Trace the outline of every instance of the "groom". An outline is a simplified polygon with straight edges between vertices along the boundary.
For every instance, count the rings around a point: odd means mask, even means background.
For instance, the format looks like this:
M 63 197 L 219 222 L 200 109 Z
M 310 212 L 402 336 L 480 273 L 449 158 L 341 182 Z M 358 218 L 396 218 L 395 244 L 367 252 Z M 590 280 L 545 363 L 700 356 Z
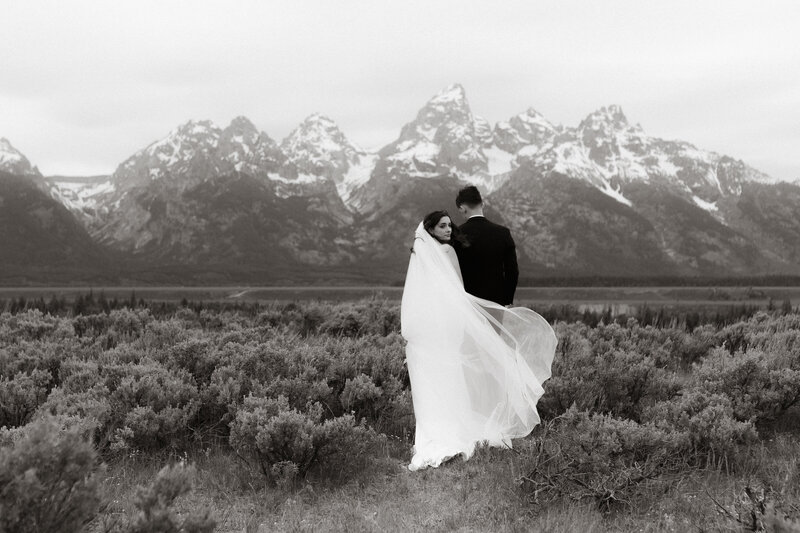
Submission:
M 519 275 L 515 245 L 508 228 L 488 221 L 483 214 L 483 203 L 479 190 L 474 186 L 467 186 L 459 191 L 456 198 L 456 205 L 459 211 L 468 220 L 458 228 L 468 242 L 469 246 L 460 246 L 456 248 L 466 292 L 478 297 L 506 306 L 512 303 Z

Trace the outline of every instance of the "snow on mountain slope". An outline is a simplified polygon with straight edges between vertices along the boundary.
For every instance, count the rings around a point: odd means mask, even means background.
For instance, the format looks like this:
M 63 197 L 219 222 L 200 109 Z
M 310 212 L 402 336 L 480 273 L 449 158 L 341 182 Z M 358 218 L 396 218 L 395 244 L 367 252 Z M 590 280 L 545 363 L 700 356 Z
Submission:
M 276 171 L 286 160 L 273 140 L 263 132 L 259 132 L 251 122 L 243 117 L 236 117 L 225 130 L 210 121 L 188 121 L 172 131 L 165 137 L 138 151 L 119 166 L 112 179 L 124 189 L 167 177 L 187 177 L 195 181 L 202 181 L 210 177 L 240 172 L 249 174 L 266 176 L 267 172 Z
M 368 181 L 376 165 L 378 158 L 378 154 L 372 153 L 360 153 L 358 160 L 355 164 L 350 166 L 341 183 L 337 183 L 337 190 L 340 196 L 347 206 L 352 207 L 350 201 L 354 191 Z
M 511 118 L 507 121 L 498 122 L 494 129 L 494 141 L 498 148 L 510 153 L 516 153 L 520 148 L 533 145 L 540 147 L 551 142 L 553 138 L 558 132 L 557 128 L 533 108 L 529 108 L 528 110 Z
M 710 207 L 720 197 L 740 194 L 745 182 L 769 183 L 775 181 L 740 161 L 708 151 L 701 150 L 686 142 L 665 140 L 648 136 L 639 125 L 630 125 L 620 106 L 608 106 L 591 113 L 575 128 L 553 127 L 532 110 L 494 128 L 496 143 L 510 149 L 519 145 L 513 164 L 535 175 L 546 175 L 552 172 L 587 182 L 626 205 L 631 205 L 624 192 L 627 183 L 655 181 L 670 187 L 688 199 L 699 201 L 698 205 L 711 212 L 717 212 Z
M 51 195 L 69 209 L 83 216 L 91 216 L 103 207 L 103 197 L 113 193 L 116 187 L 108 176 L 97 179 L 87 179 L 58 177 L 45 179 L 51 186 Z
M 42 176 L 37 168 L 32 166 L 26 157 L 22 153 L 12 146 L 10 142 L 5 138 L 0 138 L 0 170 L 13 174 L 20 175 Z
M 341 199 L 347 204 L 353 190 L 368 180 L 377 160 L 377 154 L 370 154 L 360 149 L 351 143 L 331 119 L 318 113 L 314 113 L 307 118 L 281 142 L 280 147 L 287 159 L 283 171 L 284 179 L 290 179 L 296 175 L 298 179 L 308 180 L 312 177 L 328 179 L 334 183 Z
M 456 84 L 446 88 L 428 101 L 418 113 L 416 119 L 403 127 L 398 139 L 379 152 L 387 167 L 386 172 L 393 176 L 425 177 L 430 178 L 456 173 L 463 175 L 470 175 L 487 170 L 487 160 L 482 148 L 488 141 L 486 123 L 472 115 L 463 87 Z

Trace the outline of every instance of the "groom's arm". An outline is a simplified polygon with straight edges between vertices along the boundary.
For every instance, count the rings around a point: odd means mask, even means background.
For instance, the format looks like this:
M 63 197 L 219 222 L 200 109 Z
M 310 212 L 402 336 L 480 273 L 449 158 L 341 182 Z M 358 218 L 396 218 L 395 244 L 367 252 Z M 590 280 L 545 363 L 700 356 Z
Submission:
M 510 232 L 507 228 L 507 242 L 503 257 L 504 275 L 505 288 L 507 304 L 512 304 L 518 281 L 519 274 L 515 244 Z

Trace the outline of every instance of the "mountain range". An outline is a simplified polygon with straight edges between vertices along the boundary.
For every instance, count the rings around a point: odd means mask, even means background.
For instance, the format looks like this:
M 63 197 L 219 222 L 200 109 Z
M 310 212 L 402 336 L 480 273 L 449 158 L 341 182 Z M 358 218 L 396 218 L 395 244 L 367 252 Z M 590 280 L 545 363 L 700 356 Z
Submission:
M 372 153 L 355 146 L 330 118 L 315 112 L 279 143 L 242 116 L 223 128 L 209 121 L 188 121 L 120 163 L 112 175 L 80 178 L 44 177 L 7 139 L 0 142 L 0 283 L 244 283 L 261 284 L 402 283 L 414 228 L 428 211 L 448 208 L 459 223 L 453 204 L 457 189 L 475 183 L 484 194 L 487 216 L 512 228 L 524 280 L 552 277 L 738 277 L 800 274 L 800 186 L 774 179 L 732 157 L 703 150 L 686 142 L 650 137 L 617 106 L 599 108 L 573 127 L 554 124 L 532 108 L 494 125 L 473 114 L 462 86 L 455 84 L 434 95 L 401 130 L 395 141 Z

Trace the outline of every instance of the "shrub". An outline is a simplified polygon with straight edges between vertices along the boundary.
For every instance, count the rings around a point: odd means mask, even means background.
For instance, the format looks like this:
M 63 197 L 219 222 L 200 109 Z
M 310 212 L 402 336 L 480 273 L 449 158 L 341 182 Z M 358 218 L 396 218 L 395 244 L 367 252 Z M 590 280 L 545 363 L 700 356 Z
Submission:
M 659 342 L 643 341 L 644 347 L 636 344 L 641 337 L 616 325 L 612 327 L 598 326 L 599 332 L 593 333 L 585 325 L 556 325 L 559 343 L 552 367 L 552 376 L 544 385 L 545 393 L 539 401 L 537 408 L 543 418 L 552 418 L 565 412 L 573 404 L 580 410 L 612 414 L 616 416 L 638 420 L 644 407 L 672 397 L 680 389 L 674 374 L 656 364 L 656 358 L 650 355 L 648 346 L 655 344 L 663 357 L 666 352 Z
M 338 339 L 332 338 L 325 340 L 323 346 L 326 353 L 325 377 L 338 396 L 342 393 L 347 381 L 354 379 L 363 374 L 371 378 L 375 385 L 380 387 L 390 396 L 409 386 L 408 372 L 405 363 L 405 342 L 399 334 L 393 333 L 387 336 L 367 335 L 355 339 L 345 338 Z
M 719 341 L 716 335 L 716 327 L 707 324 L 696 327 L 690 334 L 676 328 L 670 329 L 668 332 L 671 342 L 669 346 L 671 357 L 683 369 L 688 369 L 693 364 L 705 357 L 711 349 L 719 345 Z
M 100 503 L 99 480 L 96 470 L 96 458 L 93 446 L 73 430 L 62 430 L 58 419 L 49 418 L 33 422 L 24 428 L 24 436 L 11 446 L 2 448 L 0 455 L 0 532 L 48 532 L 77 531 L 94 516 Z
M 0 427 L 7 426 L 14 427 L 24 425 L 39 406 L 47 399 L 51 377 L 51 373 L 41 370 L 33 370 L 30 374 L 18 373 L 12 378 L 0 377 Z
M 656 366 L 655 361 L 645 350 L 609 351 L 596 359 L 594 364 L 596 371 L 595 378 L 602 391 L 597 411 L 614 414 L 615 416 L 636 420 L 640 418 L 642 409 L 660 400 L 672 398 L 676 394 L 680 387 L 672 374 Z
M 207 510 L 197 515 L 193 514 L 182 518 L 177 515 L 173 507 L 177 498 L 191 491 L 191 478 L 196 474 L 193 467 L 179 463 L 172 466 L 167 466 L 160 470 L 153 482 L 147 487 L 138 487 L 134 503 L 137 510 L 133 518 L 124 522 L 106 523 L 105 530 L 111 533 L 207 533 L 214 531 L 216 524 Z
M 355 468 L 367 449 L 375 443 L 377 438 L 374 432 L 363 425 L 357 425 L 351 414 L 323 421 L 321 404 L 310 405 L 305 413 L 291 407 L 286 397 L 272 398 L 251 396 L 247 397 L 232 426 L 230 441 L 232 446 L 240 455 L 253 459 L 264 476 L 272 482 L 276 482 L 276 472 L 285 474 L 296 469 L 298 475 L 305 476 L 314 465 L 323 465 L 325 470 L 343 472 Z
M 700 389 L 685 390 L 677 400 L 661 402 L 646 411 L 645 419 L 656 426 L 665 430 L 684 432 L 691 443 L 692 458 L 695 463 L 716 464 L 729 461 L 735 453 L 739 444 L 752 442 L 758 438 L 752 423 L 735 420 L 731 398 L 721 394 L 712 394 Z
M 202 309 L 199 313 L 198 320 L 203 330 L 221 330 L 225 328 L 225 321 L 221 314 L 207 309 Z
M 623 503 L 633 496 L 640 485 L 656 481 L 666 474 L 678 471 L 684 467 L 682 456 L 687 447 L 687 437 L 683 433 L 600 414 L 592 414 L 572 408 L 561 416 L 539 427 L 539 439 L 524 441 L 528 447 L 521 450 L 523 475 L 520 480 L 522 488 L 535 504 L 543 504 L 565 496 L 573 500 L 593 500 L 605 511 L 616 504 Z
M 191 336 L 191 331 L 187 329 L 185 323 L 176 319 L 171 319 L 167 320 L 156 320 L 147 322 L 144 331 L 138 339 L 139 343 L 148 353 L 153 354 L 170 349 L 177 344 L 187 341 Z
M 756 422 L 774 418 L 800 402 L 800 365 L 796 368 L 791 368 L 792 361 L 758 349 L 754 349 L 745 353 L 737 352 L 731 355 L 723 347 L 712 351 L 695 370 L 695 380 L 709 393 L 723 394 L 730 398 L 734 416 L 739 420 Z
M 207 385 L 210 381 L 215 368 L 222 362 L 222 358 L 216 352 L 208 340 L 192 339 L 174 344 L 165 350 L 162 363 L 169 366 L 186 370 L 192 375 L 197 383 Z
M 356 337 L 364 335 L 377 335 L 384 336 L 394 333 L 398 333 L 400 329 L 399 310 L 396 305 L 390 305 L 388 302 L 376 299 L 337 305 L 323 314 L 327 317 L 317 326 L 319 332 L 335 336 Z M 313 331 L 310 321 L 303 326 L 309 331 Z
M 331 335 L 335 335 L 353 337 L 357 336 L 361 333 L 363 326 L 360 317 L 353 312 L 347 309 L 339 309 L 333 316 L 329 316 L 320 326 L 320 332 Z
M 86 361 L 71 359 L 62 363 L 60 370 L 60 387 L 66 392 L 83 392 L 91 389 L 97 385 L 100 380 L 100 366 L 94 361 Z
M 325 311 L 317 306 L 308 306 L 308 308 L 303 311 L 301 321 L 299 325 L 301 335 L 306 336 L 316 334 L 325 320 Z
M 97 384 L 93 387 L 85 390 L 71 392 L 65 389 L 57 388 L 53 390 L 37 412 L 37 416 L 59 416 L 75 421 L 76 430 L 80 430 L 87 439 L 91 439 L 98 448 L 102 450 L 111 443 L 115 428 L 113 424 L 114 416 L 108 396 L 108 391 L 104 386 Z
M 4 344 L 18 342 L 24 340 L 30 341 L 41 340 L 48 337 L 59 330 L 60 319 L 49 314 L 45 315 L 39 309 L 30 309 L 12 316 L 4 313 L 2 322 L 3 326 L 0 330 L 0 343 Z
M 132 372 L 123 378 L 118 387 L 112 391 L 109 397 L 116 420 L 112 422 L 122 429 L 117 431 L 117 445 L 125 447 L 132 447 L 140 449 L 181 448 L 186 445 L 191 434 L 190 423 L 198 412 L 199 406 L 199 394 L 189 375 L 184 371 L 170 371 L 152 362 L 145 365 L 130 365 Z
M 77 337 L 91 337 L 96 338 L 108 331 L 112 323 L 111 317 L 104 313 L 99 314 L 85 315 L 76 316 L 73 320 L 73 324 L 74 332 Z
M 11 377 L 20 372 L 27 374 L 34 370 L 43 370 L 48 372 L 52 375 L 53 384 L 57 384 L 62 361 L 74 355 L 78 350 L 70 340 L 54 341 L 28 341 L 24 340 L 0 350 L 0 377 Z
M 109 317 L 111 323 L 110 327 L 119 339 L 128 342 L 140 337 L 147 326 L 153 322 L 154 318 L 148 309 L 141 309 L 133 310 L 126 308 L 111 310 Z
M 341 404 L 345 410 L 352 411 L 356 416 L 361 417 L 368 416 L 373 419 L 377 418 L 377 413 L 385 403 L 383 396 L 383 390 L 375 384 L 369 376 L 362 373 L 354 378 L 347 379 L 340 397 Z

